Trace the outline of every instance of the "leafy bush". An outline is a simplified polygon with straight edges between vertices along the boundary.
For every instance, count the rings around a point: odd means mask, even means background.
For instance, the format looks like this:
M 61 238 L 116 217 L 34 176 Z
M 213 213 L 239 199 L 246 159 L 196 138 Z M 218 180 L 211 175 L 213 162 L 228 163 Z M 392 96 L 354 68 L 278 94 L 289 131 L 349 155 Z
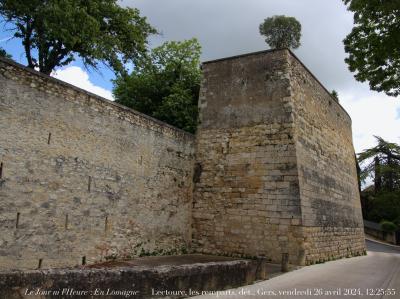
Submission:
M 382 230 L 388 232 L 392 232 L 397 231 L 398 228 L 396 224 L 392 222 L 388 221 L 382 221 L 380 224 Z
M 380 222 L 383 220 L 385 220 L 396 223 L 400 220 L 400 191 L 393 191 L 391 192 L 381 192 L 370 196 L 368 200 L 368 209 L 365 213 L 365 219 L 370 220 L 376 222 Z
M 137 63 L 133 72 L 129 75 L 118 77 L 114 82 L 114 88 L 113 92 L 118 103 L 129 107 L 189 132 L 194 133 L 197 125 L 198 107 L 198 101 L 201 77 L 200 62 L 201 47 L 199 43 L 196 39 L 192 39 L 180 42 L 170 41 L 152 50 L 150 54 Z

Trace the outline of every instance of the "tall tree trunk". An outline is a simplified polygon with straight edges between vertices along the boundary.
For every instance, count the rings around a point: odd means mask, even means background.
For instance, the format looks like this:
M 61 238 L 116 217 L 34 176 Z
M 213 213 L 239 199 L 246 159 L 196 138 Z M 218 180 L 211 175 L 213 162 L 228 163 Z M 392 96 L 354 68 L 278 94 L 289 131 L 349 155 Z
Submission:
M 381 190 L 382 186 L 382 179 L 380 165 L 380 161 L 379 157 L 375 157 L 374 159 L 375 167 L 375 177 L 374 179 L 375 193 L 377 193 Z
M 393 191 L 394 187 L 394 177 L 393 170 L 392 170 L 388 172 L 387 177 L 387 187 L 389 191 Z M 394 169 L 393 161 L 392 160 L 389 155 L 389 157 L 387 159 L 387 165 L 392 169 Z

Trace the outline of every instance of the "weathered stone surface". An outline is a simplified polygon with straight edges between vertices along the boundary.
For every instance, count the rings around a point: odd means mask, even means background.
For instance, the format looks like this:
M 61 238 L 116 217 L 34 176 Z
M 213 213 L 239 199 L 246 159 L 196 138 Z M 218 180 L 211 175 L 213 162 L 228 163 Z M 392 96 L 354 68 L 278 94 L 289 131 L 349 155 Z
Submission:
M 0 269 L 28 269 L 71 266 L 85 262 L 89 264 L 109 257 L 128 257 L 147 252 L 157 254 L 185 251 L 189 247 L 197 252 L 238 256 L 263 256 L 279 263 L 283 253 L 288 253 L 290 263 L 303 265 L 342 257 L 362 254 L 365 248 L 351 132 L 351 119 L 344 110 L 292 53 L 286 50 L 276 50 L 256 53 L 209 62 L 203 65 L 204 77 L 199 101 L 200 123 L 196 137 L 139 113 L 23 67 L 7 60 L 0 58 L 0 161 L 3 165 L 0 186 Z
M 351 120 L 343 109 L 301 63 L 287 50 L 256 53 L 209 62 L 203 65 L 204 78 L 200 98 L 200 121 L 196 142 L 196 164 L 201 171 L 195 184 L 193 208 L 193 243 L 195 248 L 206 253 L 225 253 L 241 255 L 264 255 L 277 262 L 281 259 L 283 253 L 289 253 L 290 263 L 305 264 L 351 255 L 363 254 L 364 248 L 362 222 L 351 133 Z
M 365 250 L 364 233 L 355 162 L 355 156 L 352 142 L 351 119 L 345 111 L 337 102 L 305 68 L 297 58 L 290 54 L 291 85 L 294 106 L 293 113 L 295 127 L 297 162 L 299 173 L 300 194 L 302 205 L 302 223 L 304 227 L 304 244 L 307 264 L 315 262 L 362 254 Z
M 143 251 L 178 251 L 190 245 L 190 238 L 193 156 L 193 136 L 180 130 L 56 80 L 4 60 L 0 60 L 0 160 L 3 164 L 0 192 L 0 269 L 33 269 L 38 267 L 39 259 L 43 259 L 42 268 L 80 265 L 84 256 L 89 264 L 111 256 L 123 257 L 136 255 Z M 17 214 L 19 219 L 17 228 Z

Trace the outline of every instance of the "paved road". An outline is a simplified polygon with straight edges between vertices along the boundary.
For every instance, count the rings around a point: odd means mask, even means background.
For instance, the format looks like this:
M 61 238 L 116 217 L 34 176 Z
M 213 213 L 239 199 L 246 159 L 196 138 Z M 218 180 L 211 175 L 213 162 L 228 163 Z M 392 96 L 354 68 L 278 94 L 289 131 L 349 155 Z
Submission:
M 400 249 L 371 241 L 367 241 L 368 255 L 349 259 L 345 259 L 307 267 L 258 283 L 246 287 L 225 291 L 218 295 L 218 299 L 239 298 L 329 298 L 382 298 L 389 299 L 400 298 Z M 212 295 L 192 297 L 200 299 L 212 298 L 215 299 L 217 296 Z M 382 290 L 386 291 L 385 295 Z

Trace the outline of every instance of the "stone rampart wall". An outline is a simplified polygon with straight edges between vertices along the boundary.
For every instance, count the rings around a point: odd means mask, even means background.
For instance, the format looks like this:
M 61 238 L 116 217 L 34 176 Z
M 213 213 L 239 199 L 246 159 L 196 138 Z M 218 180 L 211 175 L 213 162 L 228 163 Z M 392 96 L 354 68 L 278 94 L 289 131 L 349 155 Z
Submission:
M 340 105 L 288 49 L 254 53 L 203 63 L 203 81 L 199 98 L 200 120 L 196 137 L 144 115 L 6 60 L 0 59 L 0 249 L 0 269 L 73 266 L 84 262 L 88 263 L 115 257 L 130 257 L 145 253 L 158 254 L 185 252 L 189 247 L 198 252 L 239 256 L 264 256 L 275 262 L 280 262 L 282 255 L 288 253 L 292 264 L 308 264 L 348 256 L 363 254 L 365 247 L 352 139 L 350 118 Z
M 115 256 L 127 257 L 144 253 L 161 253 L 184 250 L 190 245 L 191 208 L 192 202 L 193 136 L 189 134 L 146 116 L 54 79 L 47 77 L 6 60 L 0 60 L 0 158 L 1 166 L 0 191 L 0 269 L 18 268 L 22 269 L 38 267 L 40 259 L 42 268 L 79 265 L 84 260 L 88 263 Z
M 352 141 L 351 120 L 347 113 L 301 63 L 298 59 L 290 55 L 291 84 L 294 108 L 293 112 L 295 123 L 296 148 L 299 177 L 302 217 L 302 223 L 304 230 L 306 257 L 306 263 L 311 263 L 361 254 L 365 251 L 363 224 L 358 186 L 354 149 Z
M 204 77 L 200 100 L 200 110 L 201 120 L 196 141 L 197 180 L 195 184 L 193 222 L 194 246 L 206 252 L 245 255 L 264 255 L 276 262 L 280 261 L 283 253 L 289 253 L 289 261 L 296 264 L 308 264 L 348 256 L 363 254 L 365 248 L 351 128 L 351 118 L 330 94 L 289 50 L 275 50 L 255 53 L 208 62 L 203 65 Z
M 267 54 L 262 53 L 207 63 L 203 65 L 204 78 L 200 99 L 200 112 L 201 122 L 198 129 L 196 144 L 197 181 L 195 185 L 193 218 L 194 248 L 210 253 L 221 253 L 237 255 L 264 255 L 276 262 L 280 261 L 282 253 L 289 253 L 291 262 L 296 263 L 303 259 L 301 227 L 301 214 L 294 134 L 295 129 L 292 115 L 288 55 L 287 51 L 274 51 Z

